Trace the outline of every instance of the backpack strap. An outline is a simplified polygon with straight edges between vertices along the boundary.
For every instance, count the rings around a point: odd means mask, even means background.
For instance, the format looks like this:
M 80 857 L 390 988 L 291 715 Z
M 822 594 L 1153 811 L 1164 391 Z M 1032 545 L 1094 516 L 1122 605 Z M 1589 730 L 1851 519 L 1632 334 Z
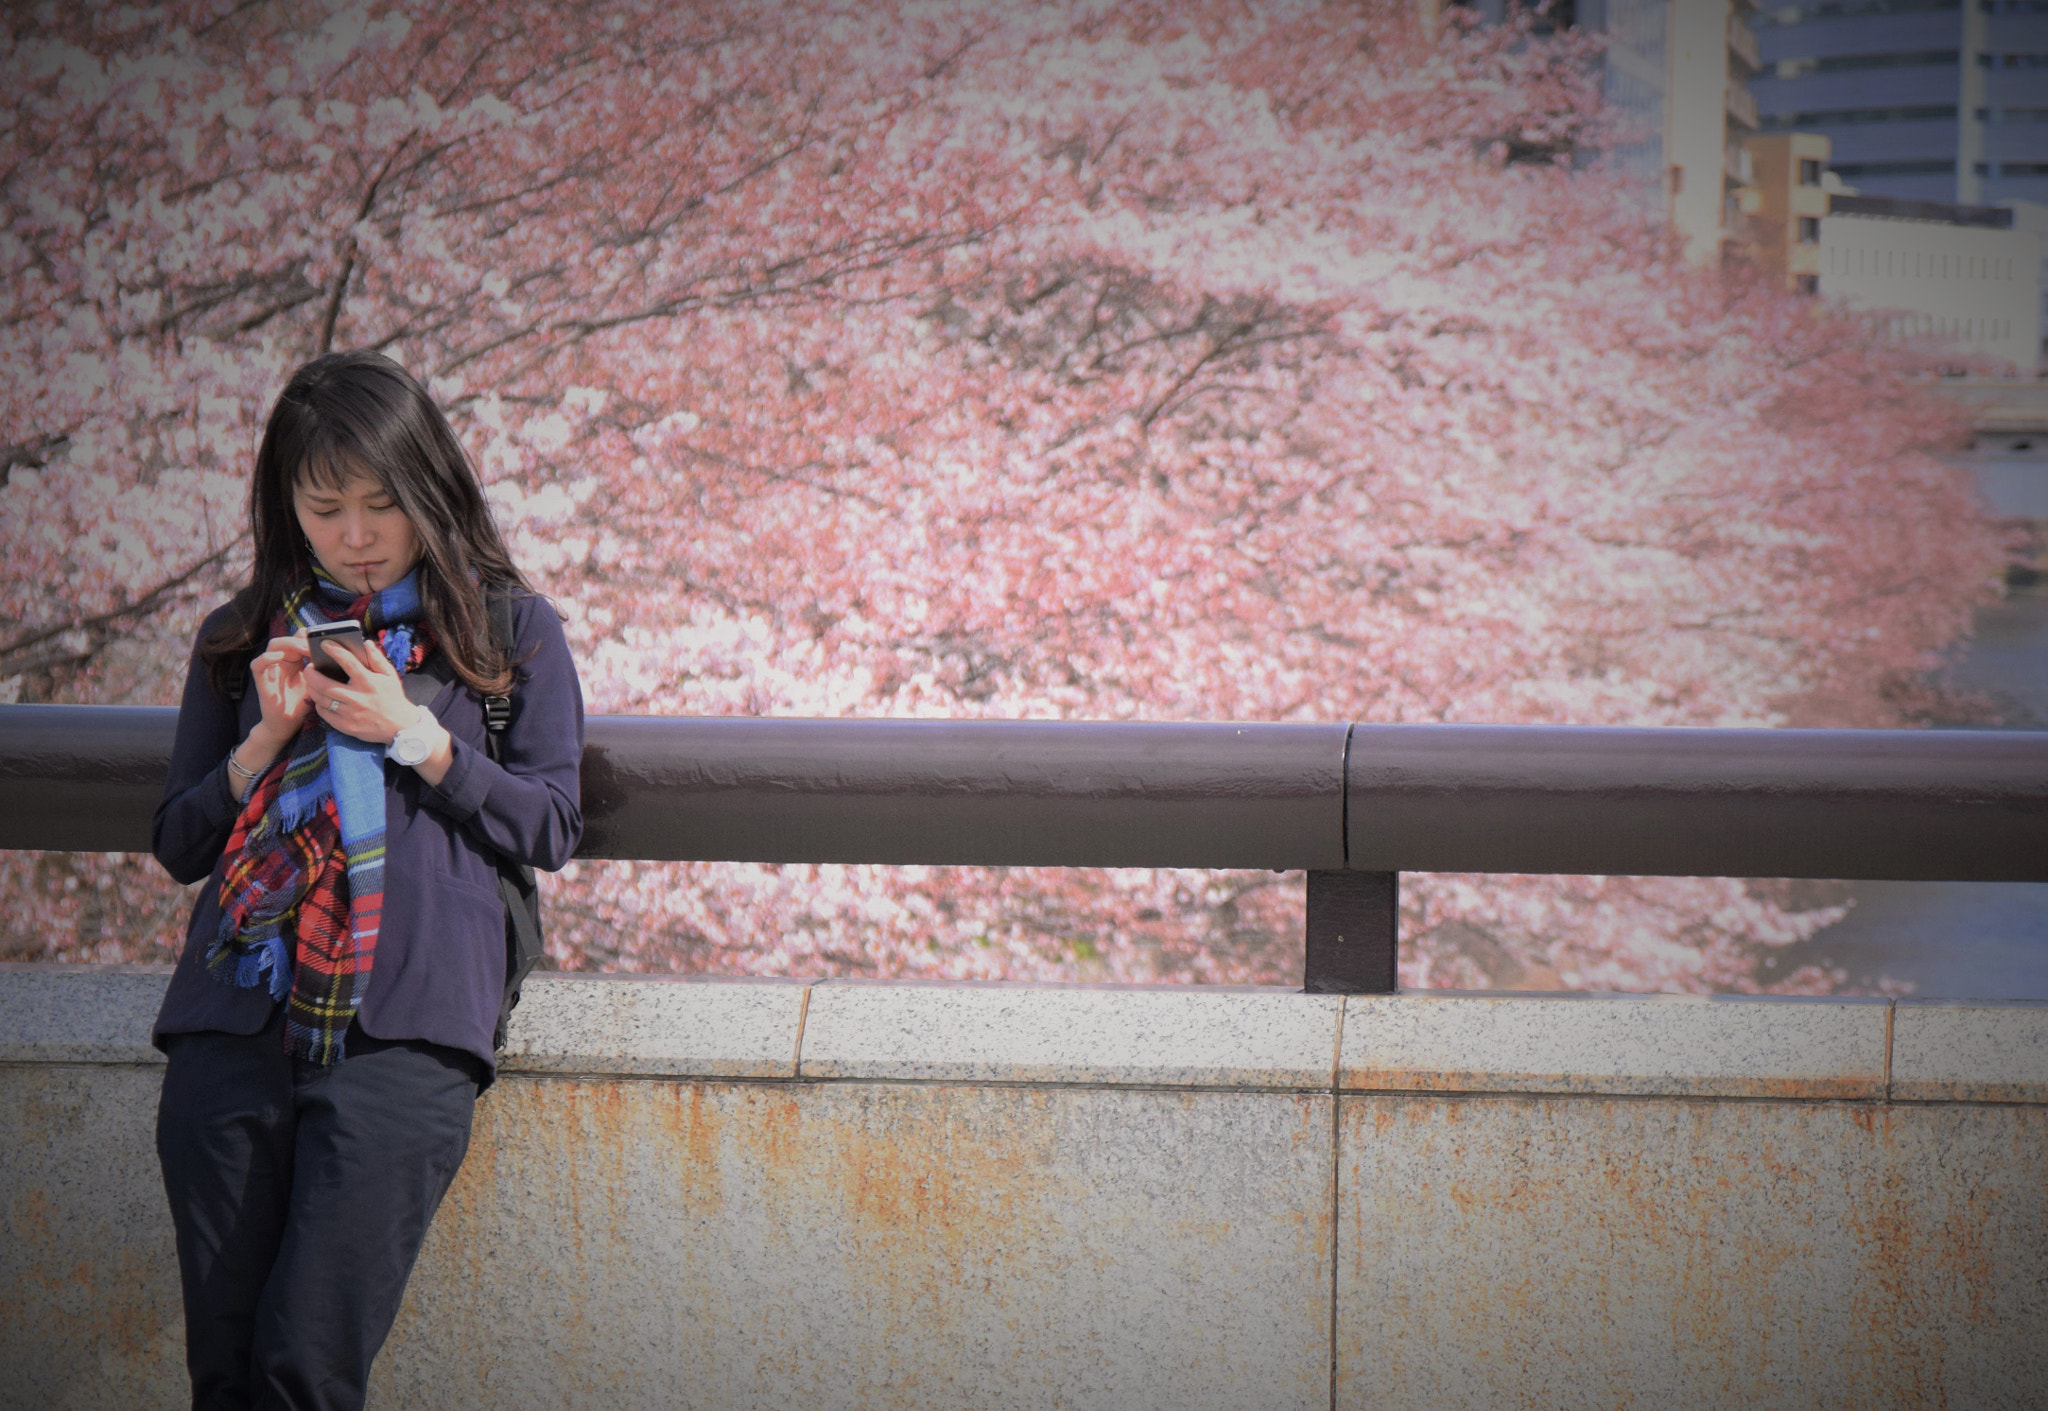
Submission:
M 452 668 L 445 655 L 438 649 L 403 678 L 403 689 L 408 700 L 415 704 L 429 706 L 443 688 L 456 679 Z
M 501 1006 L 493 1037 L 494 1049 L 504 1048 L 512 1010 L 519 1004 L 525 979 L 546 961 L 539 890 L 534 867 L 498 857 L 500 893 L 506 908 L 506 971 Z M 487 592 L 487 605 L 494 644 L 513 667 L 517 641 L 513 617 L 514 596 L 510 589 L 495 586 Z M 501 737 L 512 721 L 514 703 L 511 694 L 483 696 L 487 752 L 494 761 L 500 761 Z
M 512 594 L 503 588 L 493 587 L 486 596 L 494 644 L 509 662 L 516 646 L 516 636 L 513 622 Z M 508 695 L 486 695 L 482 700 L 487 736 L 487 749 L 494 762 L 499 758 L 499 738 L 510 725 L 512 714 L 512 697 Z
M 438 649 L 403 679 L 407 698 L 416 704 L 429 705 L 442 689 L 456 678 L 445 653 Z M 509 660 L 516 649 L 516 633 L 513 621 L 513 599 L 509 591 L 494 587 L 488 591 L 487 606 L 493 642 L 499 652 Z M 509 727 L 512 716 L 513 698 L 508 695 L 485 695 L 481 698 L 486 732 L 486 754 L 496 763 L 501 757 L 501 736 Z

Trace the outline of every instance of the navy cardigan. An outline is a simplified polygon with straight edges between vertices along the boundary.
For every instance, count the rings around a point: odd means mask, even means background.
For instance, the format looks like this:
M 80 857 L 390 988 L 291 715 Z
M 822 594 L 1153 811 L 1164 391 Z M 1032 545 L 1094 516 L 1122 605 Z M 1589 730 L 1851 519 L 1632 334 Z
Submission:
M 516 673 L 511 721 L 501 738 L 501 764 L 487 757 L 481 699 L 457 680 L 442 688 L 429 707 L 452 736 L 453 760 L 439 787 L 429 786 L 413 770 L 386 761 L 386 888 L 374 964 L 357 1020 L 363 1031 L 379 1039 L 419 1039 L 467 1051 L 494 1074 L 493 1033 L 503 998 L 507 920 L 494 859 L 498 854 L 551 871 L 569 861 L 582 835 L 579 770 L 584 745 L 581 689 L 558 618 L 546 600 L 528 595 L 513 604 Z M 185 944 L 151 1036 L 160 1049 L 167 1035 L 204 1031 L 250 1035 L 263 1029 L 275 1007 L 266 988 L 238 989 L 210 976 L 201 963 L 218 926 L 221 857 L 240 804 L 225 759 L 261 718 L 253 680 L 237 705 L 215 689 L 195 646 L 182 698 L 169 777 L 153 823 L 153 854 L 180 884 L 208 878 L 193 911 Z M 201 625 L 201 641 L 224 619 L 224 606 Z

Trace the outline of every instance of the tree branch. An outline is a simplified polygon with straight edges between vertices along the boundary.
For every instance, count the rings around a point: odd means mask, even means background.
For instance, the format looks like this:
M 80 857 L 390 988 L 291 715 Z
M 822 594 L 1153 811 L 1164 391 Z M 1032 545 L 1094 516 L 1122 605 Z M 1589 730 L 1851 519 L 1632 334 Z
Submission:
M 11 660 L 29 650 L 71 632 L 99 632 L 123 620 L 142 616 L 157 609 L 200 574 L 223 560 L 242 541 L 239 537 L 152 588 L 140 598 L 130 603 L 97 614 L 83 615 L 25 632 L 0 647 L 0 675 L 13 675 L 48 663 L 38 660 L 24 666 Z
M 317 347 L 323 356 L 332 350 L 334 332 L 359 251 L 358 243 L 352 233 L 345 237 L 345 251 L 340 272 L 333 286 L 323 317 Z M 418 135 L 416 129 L 404 137 L 391 151 L 365 191 L 351 227 L 367 219 L 375 204 L 380 188 L 403 153 Z
M 22 442 L 0 447 L 0 488 L 6 487 L 12 472 L 17 466 L 39 470 L 57 453 L 65 447 L 79 426 L 75 425 L 61 432 L 47 433 Z

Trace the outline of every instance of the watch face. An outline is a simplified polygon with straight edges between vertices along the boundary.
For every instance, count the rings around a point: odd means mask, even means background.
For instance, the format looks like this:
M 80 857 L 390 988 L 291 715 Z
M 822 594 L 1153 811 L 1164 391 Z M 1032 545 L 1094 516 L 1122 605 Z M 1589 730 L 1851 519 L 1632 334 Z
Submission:
M 402 733 L 392 741 L 389 753 L 394 761 L 405 766 L 412 766 L 424 761 L 430 751 L 426 742 L 414 736 Z

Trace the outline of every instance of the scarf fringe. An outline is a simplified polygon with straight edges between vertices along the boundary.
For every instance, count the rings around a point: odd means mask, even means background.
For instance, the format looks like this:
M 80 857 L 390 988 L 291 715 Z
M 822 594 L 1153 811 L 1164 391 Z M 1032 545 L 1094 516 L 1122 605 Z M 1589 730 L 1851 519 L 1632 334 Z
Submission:
M 287 796 L 281 794 L 278 803 L 279 832 L 295 832 L 309 823 L 320 811 L 320 806 L 325 796 L 311 791 L 299 791 Z M 268 839 L 252 836 L 252 845 L 260 845 Z
M 286 944 L 280 935 L 274 934 L 253 942 L 246 936 L 239 938 L 240 946 L 247 947 L 234 956 L 229 982 L 239 988 L 254 988 L 266 984 L 272 1001 L 282 1000 L 289 993 L 293 976 L 293 969 Z

